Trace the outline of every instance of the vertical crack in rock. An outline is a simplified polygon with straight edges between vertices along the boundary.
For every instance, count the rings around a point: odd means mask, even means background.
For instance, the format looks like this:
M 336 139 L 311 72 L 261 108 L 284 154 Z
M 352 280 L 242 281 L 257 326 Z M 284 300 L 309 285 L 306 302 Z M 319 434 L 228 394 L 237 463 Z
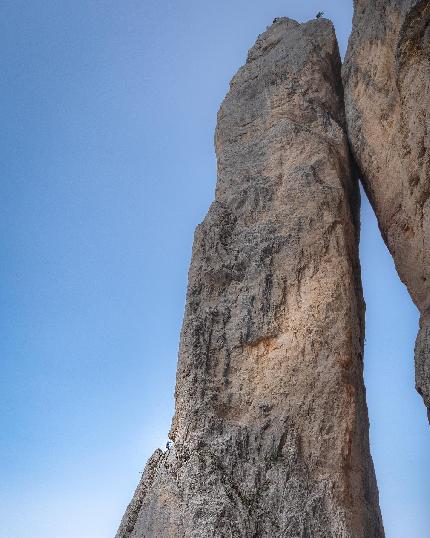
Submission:
M 430 0 L 356 0 L 353 27 L 343 72 L 348 130 L 353 152 L 362 173 L 362 179 L 376 214 L 383 237 L 393 257 L 399 274 L 421 314 L 420 327 L 415 349 L 416 386 L 430 412 L 430 23 Z
M 352 172 L 345 130 L 339 53 L 332 23 L 321 19 L 302 24 L 282 17 L 260 36 L 233 81 L 219 112 L 216 133 L 218 176 L 215 199 L 203 223 L 197 227 L 189 276 L 186 311 L 181 337 L 176 390 L 176 411 L 170 435 L 175 447 L 152 457 L 117 533 L 117 538 L 224 537 L 370 538 L 384 536 L 368 439 L 368 424 L 362 365 L 364 312 L 358 256 L 359 194 Z

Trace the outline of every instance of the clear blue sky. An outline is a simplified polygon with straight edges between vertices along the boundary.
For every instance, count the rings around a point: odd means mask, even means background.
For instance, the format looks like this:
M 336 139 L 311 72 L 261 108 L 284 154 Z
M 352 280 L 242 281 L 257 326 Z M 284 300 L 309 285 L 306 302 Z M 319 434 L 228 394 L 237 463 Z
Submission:
M 187 274 L 194 228 L 202 219 L 213 196 L 215 177 L 213 134 L 217 110 L 232 78 L 255 39 L 276 16 L 288 15 L 304 22 L 321 9 L 334 21 L 343 53 L 353 13 L 351 3 L 335 1 L 220 0 L 216 2 L 145 0 L 44 0 L 3 0 L 0 9 L 1 102 L 1 277 L 0 466 L 0 536 L 7 538 L 112 538 L 148 457 L 157 446 L 164 446 L 171 419 L 178 339 L 183 312 Z M 370 207 L 363 201 L 362 263 L 367 305 L 366 377 L 372 427 L 372 444 L 388 538 L 428 538 L 430 525 L 430 433 L 423 404 L 413 388 L 413 349 L 418 316 L 380 239 Z

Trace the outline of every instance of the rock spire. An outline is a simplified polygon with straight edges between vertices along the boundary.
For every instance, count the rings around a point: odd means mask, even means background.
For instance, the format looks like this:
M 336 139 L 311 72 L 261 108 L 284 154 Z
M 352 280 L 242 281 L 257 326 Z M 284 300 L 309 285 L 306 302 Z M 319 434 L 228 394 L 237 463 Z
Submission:
M 368 422 L 363 381 L 363 354 L 364 312 L 358 256 L 359 216 L 359 192 L 352 172 L 345 127 L 339 53 L 332 23 L 322 18 L 303 24 L 281 17 L 256 40 L 243 67 L 236 73 L 218 115 L 216 134 L 218 177 L 215 198 L 204 221 L 197 227 L 190 270 L 186 309 L 181 338 L 176 390 L 176 410 L 170 435 L 175 446 L 152 455 L 117 533 L 117 538 L 244 537 L 380 538 L 384 536 L 378 503 L 378 495 L 368 443 Z
M 363 182 L 377 217 L 383 237 L 393 257 L 398 272 L 421 314 L 420 327 L 415 349 L 416 386 L 430 412 L 430 22 L 430 0 L 356 0 L 353 27 L 343 72 L 348 131 L 354 156 L 360 169 Z

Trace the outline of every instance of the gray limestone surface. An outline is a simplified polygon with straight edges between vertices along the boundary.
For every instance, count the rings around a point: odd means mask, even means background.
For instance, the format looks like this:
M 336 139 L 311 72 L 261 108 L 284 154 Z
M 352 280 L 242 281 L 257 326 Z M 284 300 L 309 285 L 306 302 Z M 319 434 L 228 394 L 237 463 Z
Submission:
M 343 70 L 346 114 L 350 141 L 367 192 L 376 214 L 383 237 L 394 259 L 397 270 L 421 314 L 420 328 L 415 347 L 416 387 L 430 411 L 430 162 L 430 0 L 355 0 L 354 9 L 353 29 Z
M 215 145 L 218 161 L 218 178 L 215 198 L 204 221 L 196 228 L 180 347 L 176 389 L 176 410 L 170 434 L 175 446 L 164 452 L 157 450 L 150 460 L 117 532 L 117 538 L 289 537 L 294 538 L 376 538 L 384 536 L 368 439 L 368 422 L 363 375 L 364 310 L 358 256 L 359 216 L 359 193 L 352 171 L 345 127 L 339 53 L 333 25 L 323 18 L 303 24 L 281 17 L 259 37 L 235 77 L 218 114 Z

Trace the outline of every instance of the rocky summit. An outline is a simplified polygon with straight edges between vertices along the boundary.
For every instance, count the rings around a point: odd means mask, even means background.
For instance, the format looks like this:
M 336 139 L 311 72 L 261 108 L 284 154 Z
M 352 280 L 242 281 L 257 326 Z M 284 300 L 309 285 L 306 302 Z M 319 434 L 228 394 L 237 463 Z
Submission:
M 356 0 L 353 27 L 343 72 L 348 130 L 353 152 L 361 172 L 362 179 L 378 219 L 383 237 L 393 257 L 399 274 L 421 314 L 420 327 L 415 350 L 416 386 L 430 411 L 430 0 Z
M 118 530 L 117 538 L 289 537 L 300 538 L 375 538 L 384 536 L 368 439 L 368 421 L 363 380 L 364 310 L 358 256 L 359 222 L 359 195 L 351 164 L 345 125 L 339 52 L 332 23 L 322 18 L 303 24 L 282 17 L 258 37 L 244 65 L 234 77 L 218 115 L 216 138 L 218 177 L 215 198 L 203 223 L 197 227 L 189 276 L 186 311 L 181 337 L 176 389 L 176 410 L 170 435 L 174 443 L 166 452 L 156 451 L 149 462 Z M 399 78 L 413 77 L 405 63 L 399 67 Z M 420 179 L 415 179 L 416 193 L 421 192 Z M 405 40 L 402 51 L 412 48 Z

